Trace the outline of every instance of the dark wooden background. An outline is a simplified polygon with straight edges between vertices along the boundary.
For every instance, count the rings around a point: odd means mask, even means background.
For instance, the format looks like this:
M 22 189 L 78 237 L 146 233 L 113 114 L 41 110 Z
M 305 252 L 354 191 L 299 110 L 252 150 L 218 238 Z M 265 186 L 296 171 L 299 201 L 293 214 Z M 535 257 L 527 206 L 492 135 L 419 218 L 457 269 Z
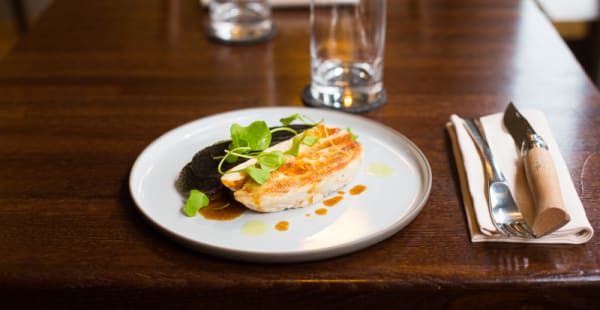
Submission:
M 228 261 L 193 251 L 167 239 L 144 221 L 129 195 L 128 178 L 132 164 L 141 151 L 159 135 L 186 122 L 220 112 L 259 106 L 301 106 L 300 91 L 309 82 L 308 15 L 307 8 L 276 10 L 272 13 L 279 32 L 273 40 L 261 44 L 241 46 L 222 45 L 209 41 L 203 32 L 208 13 L 194 1 L 131 0 L 127 1 L 79 1 L 57 0 L 0 64 L 0 303 L 25 307 L 141 308 L 170 307 L 257 308 L 323 306 L 330 308 L 412 307 L 459 308 L 591 308 L 599 306 L 596 296 L 600 289 L 600 242 L 597 236 L 585 245 L 472 244 L 469 240 L 456 171 L 444 124 L 454 112 L 466 118 L 501 111 L 511 99 L 521 107 L 543 109 L 552 126 L 573 181 L 595 231 L 600 230 L 600 96 L 562 40 L 532 1 L 463 0 L 389 1 L 384 81 L 389 97 L 384 107 L 363 115 L 403 133 L 423 150 L 433 167 L 433 187 L 427 204 L 414 222 L 388 240 L 354 254 L 318 262 L 268 265 Z

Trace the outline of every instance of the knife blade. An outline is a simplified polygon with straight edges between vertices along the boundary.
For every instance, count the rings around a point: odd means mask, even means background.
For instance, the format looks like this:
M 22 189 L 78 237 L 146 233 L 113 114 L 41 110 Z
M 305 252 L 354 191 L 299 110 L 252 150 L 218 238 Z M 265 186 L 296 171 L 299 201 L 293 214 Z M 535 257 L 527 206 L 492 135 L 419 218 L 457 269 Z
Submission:
M 504 125 L 513 138 L 516 145 L 519 150 L 529 188 L 532 194 L 535 205 L 535 217 L 532 225 L 532 229 L 537 238 L 550 233 L 560 228 L 570 221 L 570 217 L 564 205 L 557 172 L 552 158 L 547 145 L 542 136 L 539 135 L 526 119 L 511 102 L 506 109 L 503 118 Z

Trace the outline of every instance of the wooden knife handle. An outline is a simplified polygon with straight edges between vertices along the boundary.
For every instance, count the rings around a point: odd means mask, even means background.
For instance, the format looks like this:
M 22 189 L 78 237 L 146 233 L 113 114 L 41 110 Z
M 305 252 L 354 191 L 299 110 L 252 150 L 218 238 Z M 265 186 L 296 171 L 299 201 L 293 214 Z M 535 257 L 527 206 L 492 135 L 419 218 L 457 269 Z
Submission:
M 532 229 L 537 238 L 557 230 L 571 220 L 570 216 L 565 208 L 557 173 L 550 153 L 547 149 L 539 147 L 534 147 L 527 152 L 524 157 L 524 166 L 527 179 L 536 207 L 535 216 Z

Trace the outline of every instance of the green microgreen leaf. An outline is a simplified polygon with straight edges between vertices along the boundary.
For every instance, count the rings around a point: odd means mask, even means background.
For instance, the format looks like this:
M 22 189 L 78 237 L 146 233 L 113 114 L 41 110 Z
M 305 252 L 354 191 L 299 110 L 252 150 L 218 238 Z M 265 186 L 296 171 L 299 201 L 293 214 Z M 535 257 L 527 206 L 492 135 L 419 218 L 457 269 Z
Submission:
M 237 147 L 244 146 L 248 146 L 243 137 L 244 136 L 245 128 L 242 126 L 236 123 L 235 123 L 231 125 L 230 130 L 230 135 L 232 139 L 230 149 L 239 148 Z
M 224 157 L 224 161 L 226 161 L 226 162 L 231 164 L 236 162 L 237 161 L 239 157 L 234 155 L 227 155 Z
M 319 123 L 311 119 L 307 116 L 303 116 L 298 113 L 291 115 L 287 117 L 281 118 L 280 121 L 281 122 L 283 126 L 287 126 L 296 120 L 298 120 L 308 125 L 309 125 L 313 126 Z
M 236 162 L 237 161 L 239 157 L 238 154 L 242 154 L 242 152 L 234 152 L 229 150 L 225 150 L 225 154 L 221 160 L 219 164 L 219 168 L 221 167 L 223 162 L 226 162 L 231 164 Z M 249 147 L 239 147 L 237 148 L 233 148 L 233 150 L 247 149 Z M 232 146 L 229 147 L 232 148 Z
M 184 213 L 189 217 L 194 217 L 200 209 L 206 207 L 209 203 L 209 198 L 202 192 L 196 189 L 192 189 L 189 193 L 189 196 L 184 207 Z
M 292 140 L 292 146 L 284 153 L 294 156 L 298 156 L 300 145 L 306 135 L 306 131 L 300 135 L 296 135 Z
M 250 147 L 239 147 L 232 150 L 225 150 L 225 155 L 220 158 L 220 161 L 217 168 L 219 172 L 219 173 L 224 174 L 224 172 L 222 168 L 224 162 L 233 163 L 237 161 L 239 157 L 249 158 L 253 158 L 255 156 L 245 155 L 250 151 Z
M 293 114 L 287 117 L 281 118 L 280 121 L 281 122 L 283 126 L 287 126 L 297 119 L 301 118 L 300 114 L 298 113 L 294 114 Z
M 283 152 L 279 151 L 268 152 L 262 153 L 257 156 L 257 161 L 259 164 L 261 169 L 263 169 L 269 172 L 276 170 L 285 163 L 285 158 Z
M 261 151 L 267 148 L 270 144 L 272 136 L 270 130 L 265 121 L 256 121 L 245 127 L 238 124 L 233 124 L 230 129 L 230 132 L 232 140 L 232 148 L 234 149 L 240 147 L 249 147 L 253 151 Z
M 346 127 L 347 132 L 351 133 L 352 135 L 352 140 L 355 141 L 358 139 L 358 136 L 354 134 L 351 130 L 352 129 L 348 127 L 347 129 Z
M 314 136 L 305 136 L 302 141 L 302 143 L 308 146 L 311 146 L 315 144 L 319 139 L 318 137 Z
M 271 134 L 278 132 L 280 132 L 284 131 L 289 132 L 295 135 L 298 134 L 297 131 L 290 127 L 279 127 L 277 128 L 273 128 L 275 129 L 271 130 Z
M 244 171 L 257 183 L 261 185 L 267 181 L 270 177 L 270 172 L 264 169 L 256 167 L 257 166 L 249 166 L 242 170 Z
M 270 178 L 270 172 L 277 170 L 279 167 L 285 163 L 285 155 L 289 154 L 295 156 L 299 153 L 300 144 L 312 145 L 318 141 L 319 137 L 307 136 L 305 132 L 301 135 L 298 135 L 297 131 L 287 126 L 295 120 L 300 120 L 309 125 L 314 126 L 318 124 L 306 117 L 296 113 L 288 117 L 279 119 L 284 126 L 270 130 L 265 121 L 256 121 L 245 127 L 238 124 L 234 124 L 230 127 L 231 143 L 228 150 L 225 150 L 225 155 L 219 158 L 218 171 L 222 174 L 227 173 L 222 170 L 223 162 L 234 163 L 241 157 L 249 159 L 256 158 L 257 164 L 249 166 L 236 172 L 246 172 L 257 184 L 262 184 Z M 286 131 L 294 134 L 293 143 L 289 150 L 284 153 L 280 151 L 264 152 L 271 144 L 272 134 L 280 131 Z

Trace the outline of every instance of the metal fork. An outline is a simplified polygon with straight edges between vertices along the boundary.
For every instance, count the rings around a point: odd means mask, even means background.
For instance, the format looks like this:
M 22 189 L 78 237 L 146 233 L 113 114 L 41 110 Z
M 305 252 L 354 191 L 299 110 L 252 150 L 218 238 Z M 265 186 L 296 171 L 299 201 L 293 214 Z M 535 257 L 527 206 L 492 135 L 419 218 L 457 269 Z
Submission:
M 507 236 L 516 236 L 526 238 L 534 238 L 535 236 L 524 218 L 522 213 L 518 207 L 509 188 L 505 177 L 497 163 L 485 138 L 483 132 L 479 119 L 465 119 L 465 127 L 474 141 L 479 151 L 484 159 L 484 165 L 487 177 L 488 197 L 488 204 L 492 221 L 499 232 Z

